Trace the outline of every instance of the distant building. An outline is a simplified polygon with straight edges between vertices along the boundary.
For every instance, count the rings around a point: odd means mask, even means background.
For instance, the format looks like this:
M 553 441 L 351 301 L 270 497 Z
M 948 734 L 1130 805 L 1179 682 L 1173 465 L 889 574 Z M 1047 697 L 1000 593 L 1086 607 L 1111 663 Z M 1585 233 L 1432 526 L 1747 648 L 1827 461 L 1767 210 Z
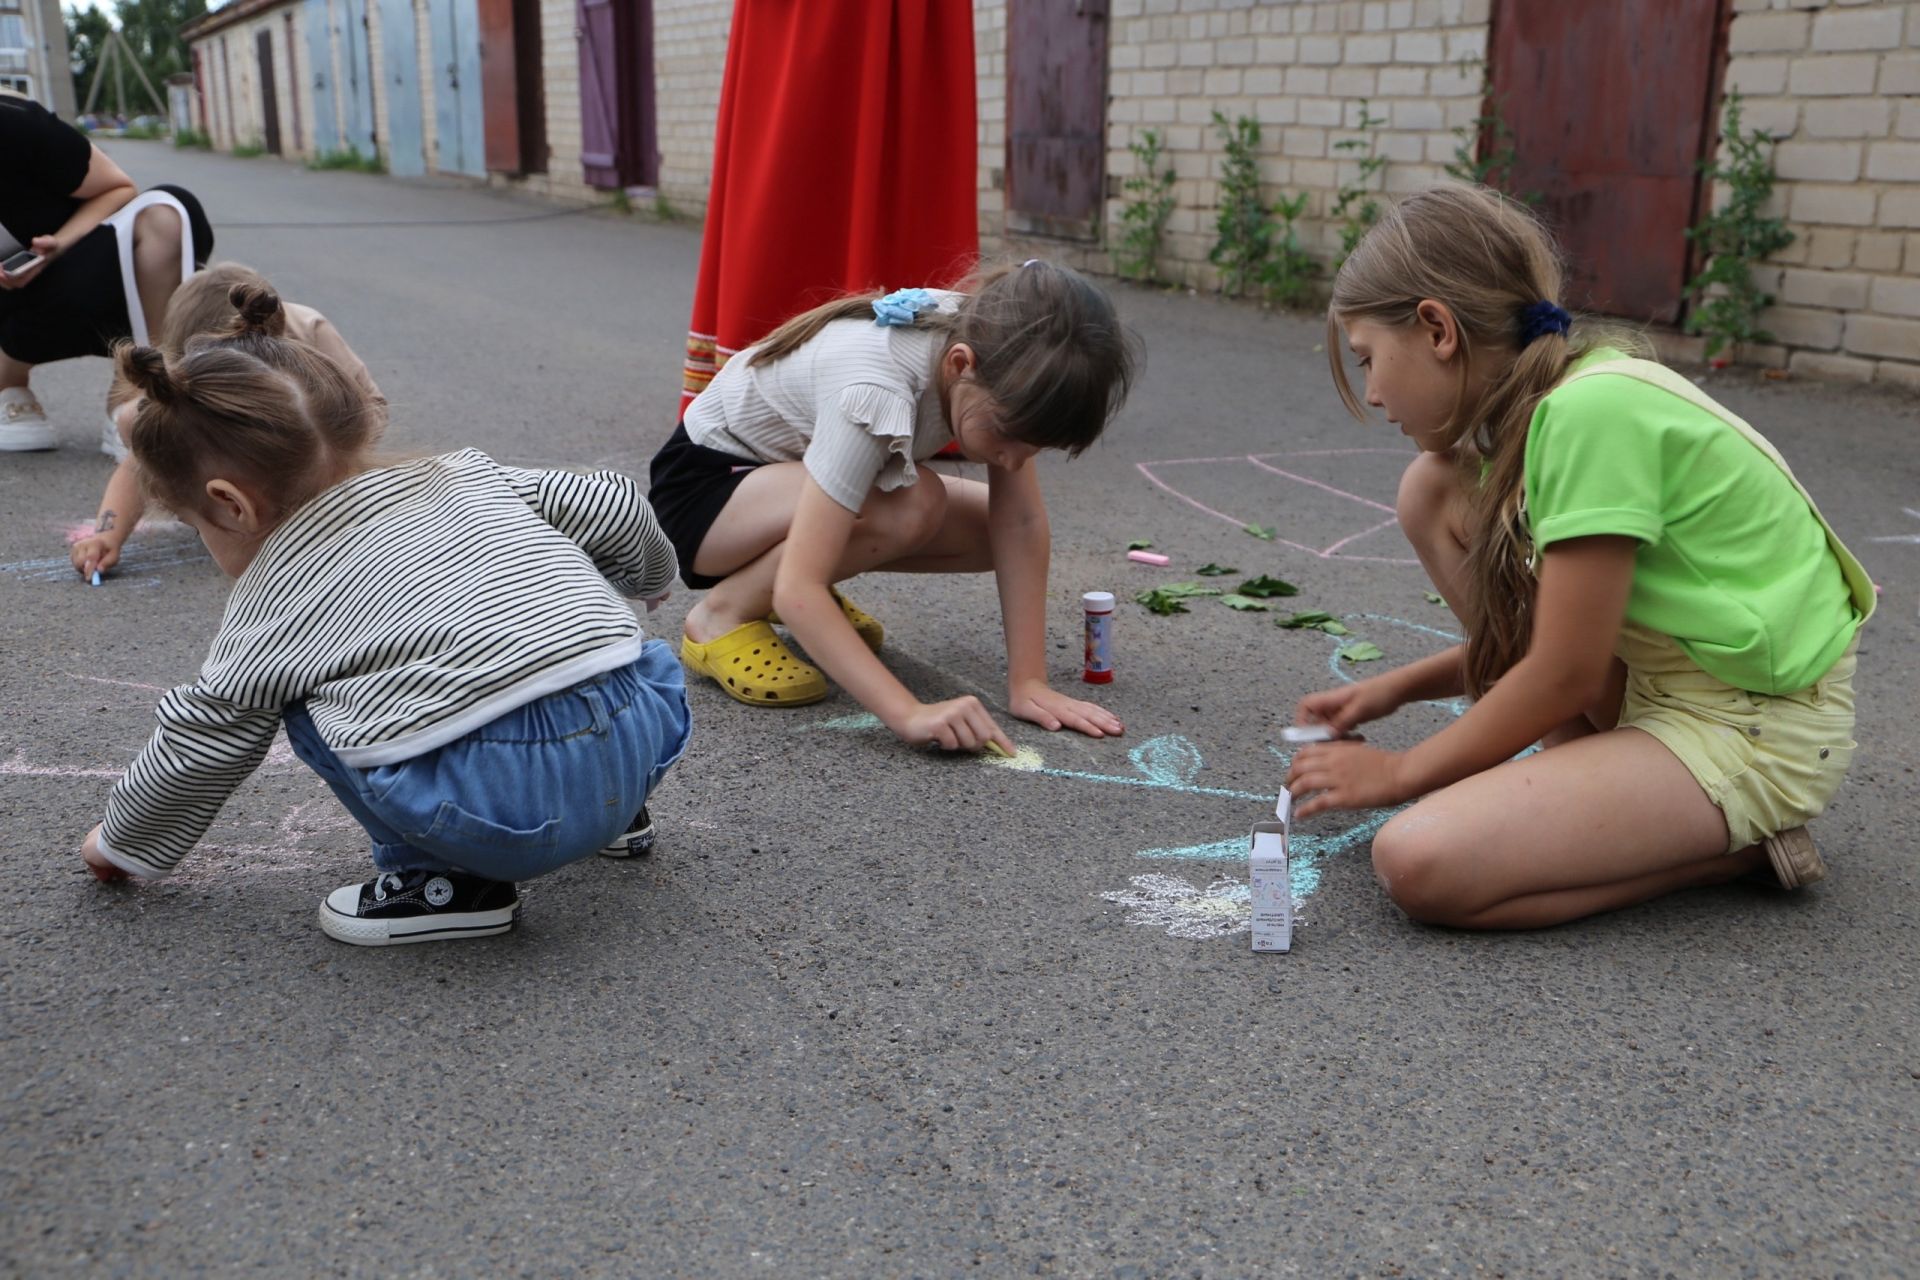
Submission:
M 1700 264 L 1686 230 L 1723 196 L 1699 169 L 1718 152 L 1727 94 L 1742 94 L 1746 127 L 1770 134 L 1777 186 L 1766 212 L 1783 217 L 1797 238 L 1755 274 L 1775 304 L 1759 318 L 1773 342 L 1745 344 L 1744 357 L 1818 376 L 1920 387 L 1920 2 L 1868 0 L 921 0 L 971 6 L 978 68 L 980 242 L 989 252 L 1036 253 L 1108 273 L 1147 131 L 1159 138 L 1173 205 L 1158 260 L 1168 281 L 1210 290 L 1225 147 L 1213 115 L 1259 123 L 1253 154 L 1263 200 L 1300 199 L 1299 241 L 1324 264 L 1338 251 L 1345 211 L 1504 159 L 1505 185 L 1534 199 L 1560 236 L 1574 267 L 1568 298 L 1581 309 L 1669 327 L 1687 316 L 1686 282 Z M 193 50 L 200 124 L 223 150 L 240 144 L 298 157 L 352 150 L 397 174 L 454 173 L 580 203 L 618 192 L 696 217 L 705 206 L 732 0 L 233 0 L 182 30 Z
M 31 97 L 63 118 L 70 120 L 76 115 L 76 107 L 67 36 L 59 0 L 0 0 L 0 89 Z

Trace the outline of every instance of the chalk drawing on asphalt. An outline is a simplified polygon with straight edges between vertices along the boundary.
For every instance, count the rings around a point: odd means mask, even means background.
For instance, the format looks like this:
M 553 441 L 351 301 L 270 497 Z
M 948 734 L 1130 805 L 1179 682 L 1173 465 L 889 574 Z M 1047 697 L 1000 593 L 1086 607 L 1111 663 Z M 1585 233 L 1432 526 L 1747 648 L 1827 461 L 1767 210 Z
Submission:
M 1264 523 L 1271 512 L 1267 505 L 1235 514 L 1222 510 L 1192 495 L 1162 472 L 1169 473 L 1191 488 L 1194 478 L 1218 477 L 1224 472 L 1251 469 L 1286 485 L 1304 488 L 1339 500 L 1341 515 L 1327 528 L 1307 542 L 1277 535 L 1274 542 L 1321 558 L 1417 566 L 1418 561 L 1412 557 L 1363 554 L 1355 545 L 1397 526 L 1397 516 L 1393 505 L 1301 472 L 1310 467 L 1295 461 L 1387 454 L 1403 464 L 1409 457 L 1405 450 L 1355 448 L 1156 460 L 1136 463 L 1136 467 L 1151 483 L 1195 509 L 1240 528 Z
M 1880 543 L 1895 543 L 1920 544 L 1920 534 L 1910 533 L 1909 534 L 1877 536 L 1869 540 Z M 1902 509 L 1906 515 L 1920 521 L 1920 509 L 1908 507 Z
M 1049 767 L 1038 748 L 1018 745 L 1013 759 L 981 754 L 980 765 L 1071 783 L 1163 790 L 1193 796 L 1233 800 L 1269 809 L 1275 795 L 1199 784 L 1205 764 L 1201 749 L 1185 735 L 1157 736 L 1127 751 L 1131 773 Z M 1150 873 L 1130 878 L 1131 887 L 1098 895 L 1128 909 L 1128 923 L 1164 926 L 1172 937 L 1199 939 L 1250 929 L 1250 909 L 1246 882 L 1221 877 L 1202 889 L 1178 877 Z M 1331 859 L 1364 846 L 1400 808 L 1369 813 L 1339 831 L 1295 832 L 1290 842 L 1290 881 L 1297 908 L 1303 906 L 1321 885 L 1325 866 Z M 1312 630 L 1290 633 L 1305 642 L 1316 635 L 1328 647 L 1327 667 L 1334 680 L 1351 683 L 1364 675 L 1363 665 L 1340 657 L 1340 650 L 1363 638 L 1364 630 L 1383 637 L 1387 628 L 1400 629 L 1429 644 L 1456 645 L 1462 638 L 1448 630 L 1387 615 L 1359 612 L 1343 615 L 1351 634 L 1337 638 Z M 1137 849 L 1137 857 L 1161 861 L 1239 862 L 1245 860 L 1248 822 L 1231 836 L 1185 845 Z M 877 716 L 857 712 L 797 727 L 794 733 L 884 731 Z M 1457 716 L 1466 710 L 1466 699 L 1444 699 L 1427 703 Z M 1291 751 L 1267 744 L 1278 763 L 1276 786 L 1291 758 Z

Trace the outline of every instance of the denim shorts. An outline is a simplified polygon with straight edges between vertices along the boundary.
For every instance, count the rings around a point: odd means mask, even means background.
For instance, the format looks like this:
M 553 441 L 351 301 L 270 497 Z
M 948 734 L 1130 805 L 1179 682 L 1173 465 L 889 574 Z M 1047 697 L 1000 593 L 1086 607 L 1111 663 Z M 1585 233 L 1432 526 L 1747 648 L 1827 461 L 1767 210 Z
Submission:
M 626 831 L 666 771 L 683 754 L 690 739 L 690 718 L 680 661 L 665 643 L 650 639 L 634 662 L 517 708 L 455 741 L 405 761 L 363 769 L 345 765 L 321 739 L 303 705 L 288 706 L 284 717 L 294 752 L 326 781 L 371 837 L 373 861 L 381 871 L 456 870 L 499 881 L 530 879 L 597 852 Z

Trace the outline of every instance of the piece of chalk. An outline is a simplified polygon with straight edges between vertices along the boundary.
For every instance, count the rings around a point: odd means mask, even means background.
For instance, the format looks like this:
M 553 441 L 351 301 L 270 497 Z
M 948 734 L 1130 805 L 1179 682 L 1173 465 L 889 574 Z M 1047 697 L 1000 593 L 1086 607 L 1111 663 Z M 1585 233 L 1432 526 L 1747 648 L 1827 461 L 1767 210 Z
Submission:
M 1143 550 L 1132 550 L 1127 553 L 1128 559 L 1136 562 L 1158 566 L 1167 566 L 1170 562 L 1170 557 L 1166 555 Z
M 102 583 L 100 571 L 96 569 L 91 573 L 90 585 L 94 587 L 99 587 Z
M 989 739 L 984 746 L 984 750 L 990 754 L 1001 758 L 1010 759 L 1014 757 L 996 741 Z
M 1297 745 L 1335 740 L 1340 735 L 1330 724 L 1322 724 L 1285 726 L 1282 730 L 1281 735 L 1284 742 Z

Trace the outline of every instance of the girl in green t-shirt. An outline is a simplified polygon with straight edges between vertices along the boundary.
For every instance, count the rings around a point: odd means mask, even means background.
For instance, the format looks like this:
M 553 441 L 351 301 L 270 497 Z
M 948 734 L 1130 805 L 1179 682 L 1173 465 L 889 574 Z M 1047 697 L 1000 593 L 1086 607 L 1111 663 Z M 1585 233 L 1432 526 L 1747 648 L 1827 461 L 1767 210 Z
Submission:
M 1634 355 L 1636 338 L 1571 330 L 1556 247 L 1528 211 L 1486 188 L 1451 186 L 1425 190 L 1388 209 L 1339 270 L 1328 312 L 1329 356 L 1338 390 L 1356 417 L 1366 413 L 1343 371 L 1342 336 L 1365 373 L 1364 404 L 1382 409 L 1422 450 L 1402 478 L 1397 515 L 1434 585 L 1460 612 L 1468 642 L 1420 662 L 1302 699 L 1296 719 L 1347 732 L 1413 701 L 1471 694 L 1475 704 L 1456 722 L 1405 753 L 1339 740 L 1300 749 L 1288 775 L 1299 815 L 1424 799 L 1383 826 L 1373 845 L 1374 868 L 1394 900 L 1417 919 L 1463 927 L 1538 928 L 1763 870 L 1791 889 L 1826 874 L 1805 825 L 1833 798 L 1852 755 L 1854 645 L 1873 604 L 1873 587 L 1769 443 L 1687 380 Z M 1515 760 L 1533 742 L 1549 749 Z

